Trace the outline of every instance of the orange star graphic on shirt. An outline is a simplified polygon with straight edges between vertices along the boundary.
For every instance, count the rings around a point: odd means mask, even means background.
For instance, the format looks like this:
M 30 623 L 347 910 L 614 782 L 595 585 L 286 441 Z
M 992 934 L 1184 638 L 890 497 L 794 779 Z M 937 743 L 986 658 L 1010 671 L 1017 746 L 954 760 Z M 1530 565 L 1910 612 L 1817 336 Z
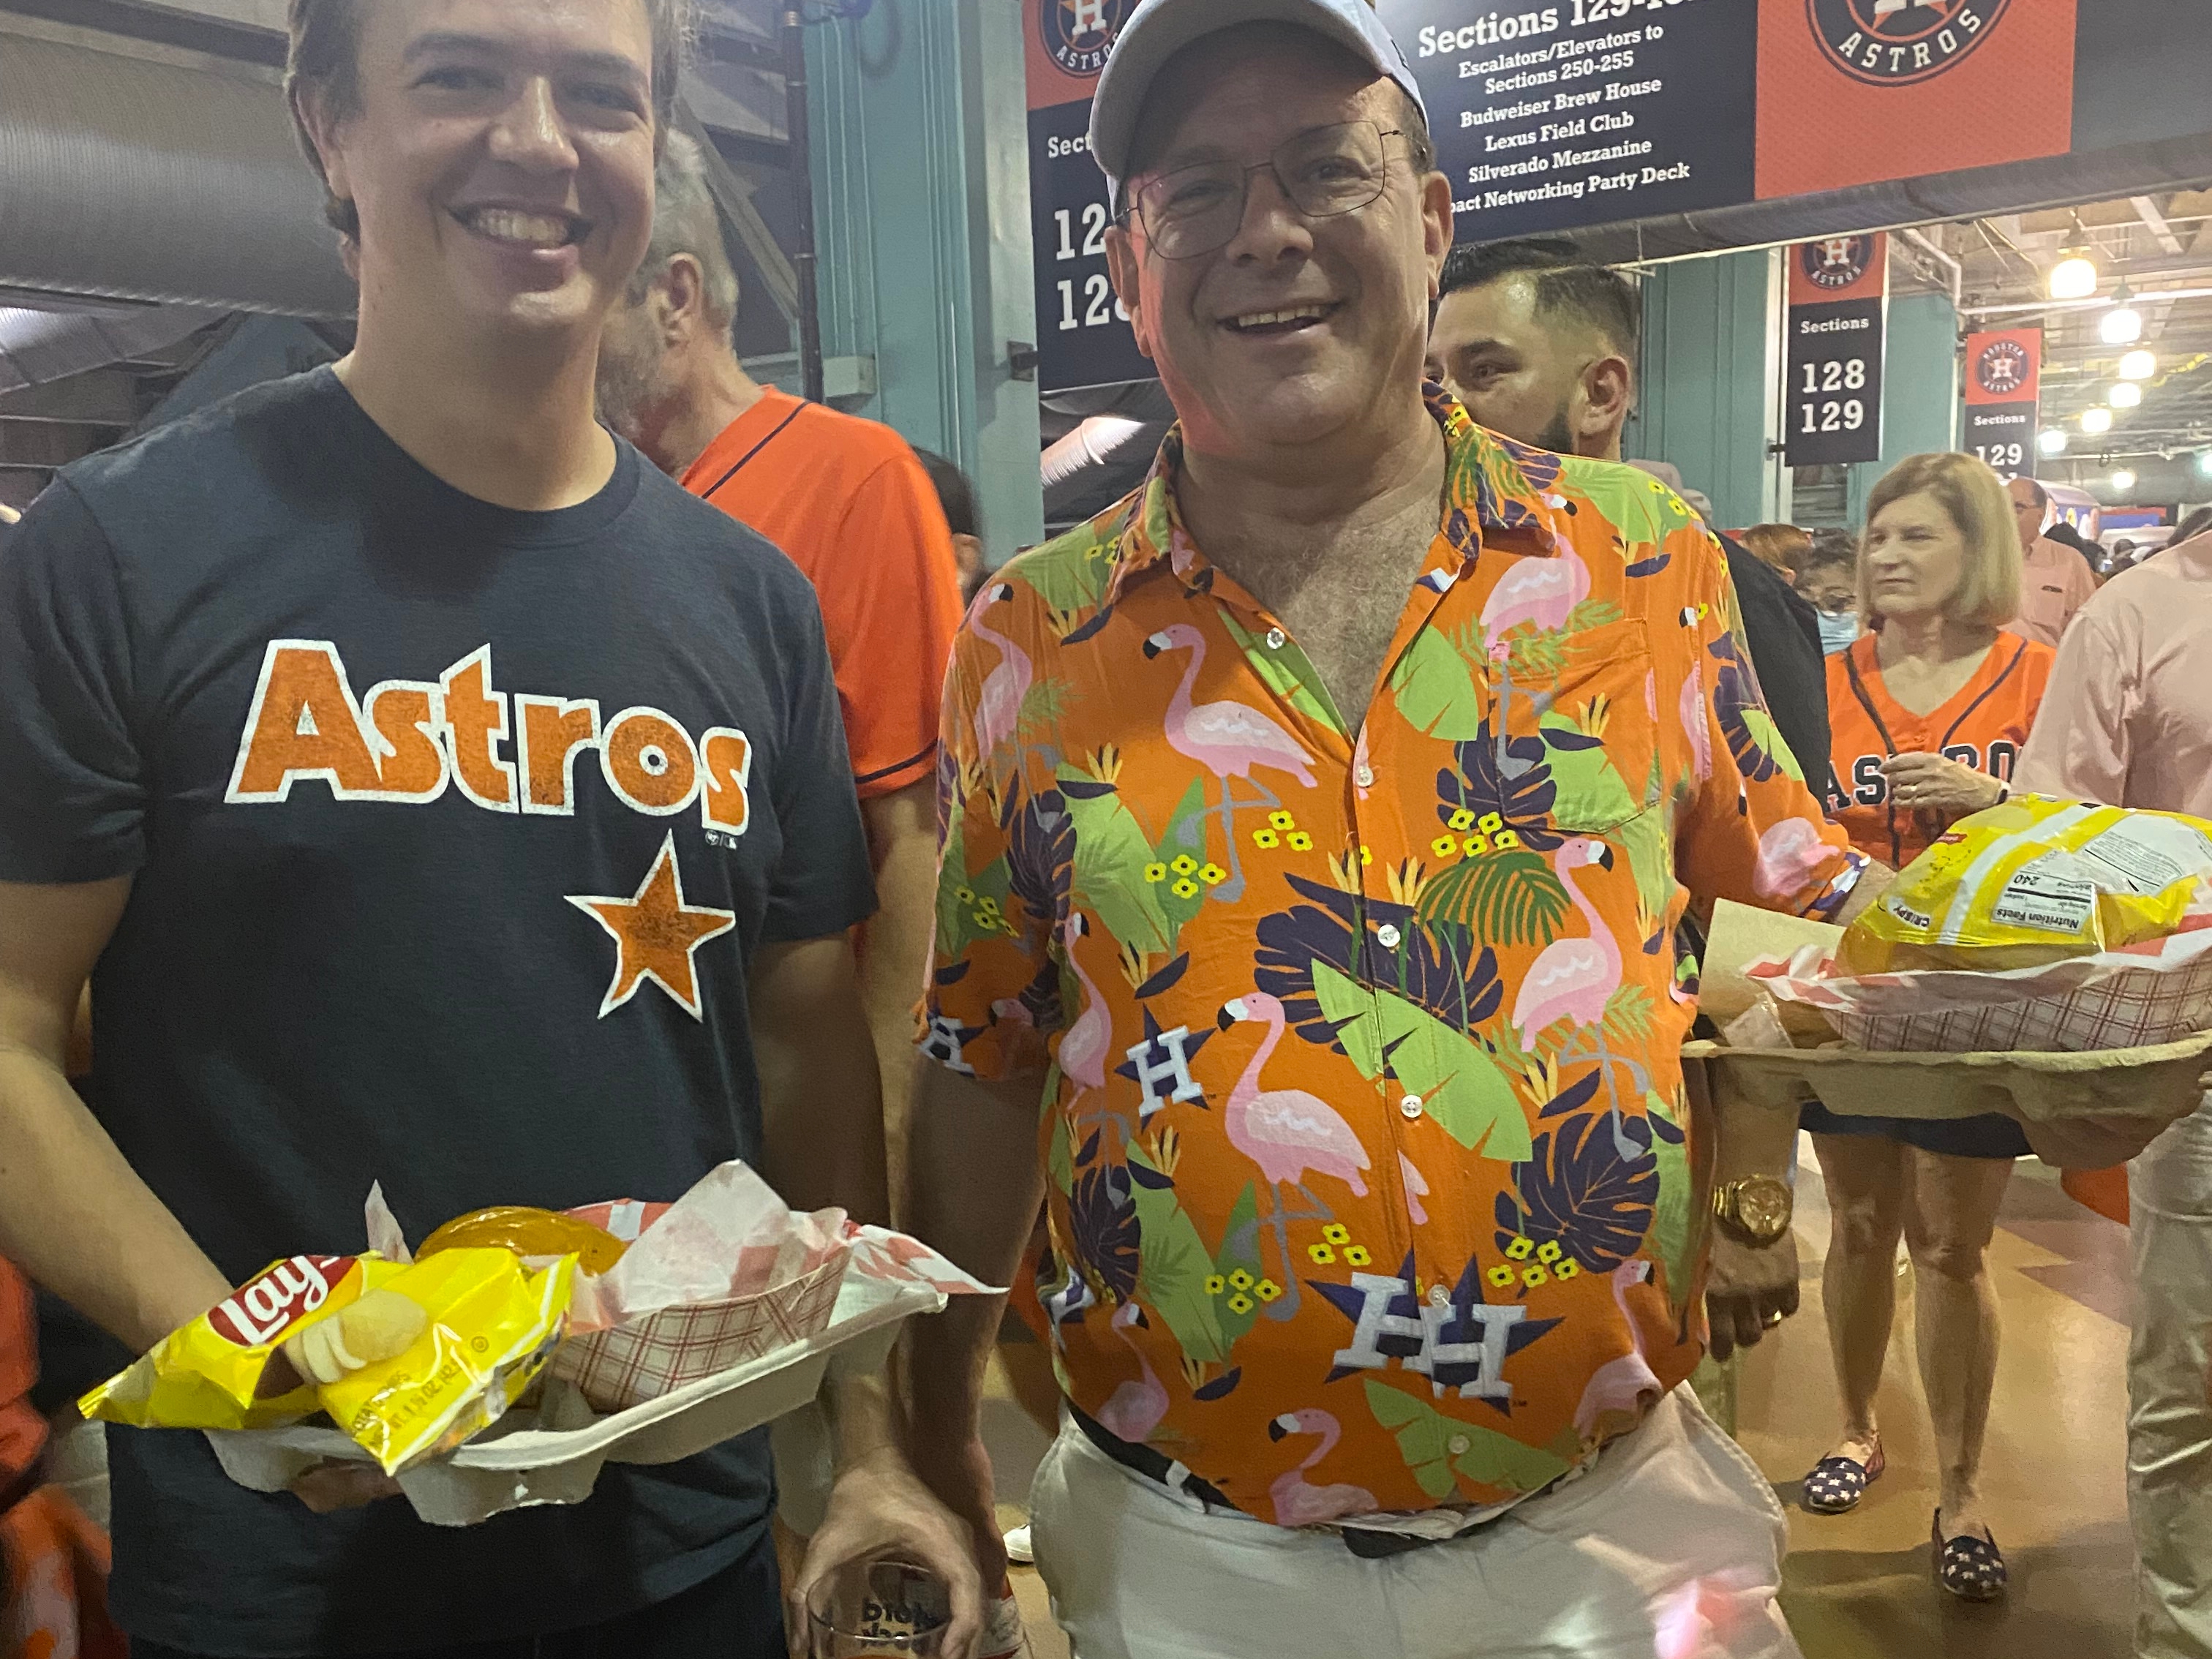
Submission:
M 685 905 L 672 830 L 655 862 L 632 898 L 567 896 L 568 902 L 592 915 L 617 942 L 616 972 L 599 1014 L 602 1018 L 629 1000 L 647 979 L 659 985 L 696 1020 L 702 1017 L 694 958 L 698 946 L 736 927 L 734 912 Z

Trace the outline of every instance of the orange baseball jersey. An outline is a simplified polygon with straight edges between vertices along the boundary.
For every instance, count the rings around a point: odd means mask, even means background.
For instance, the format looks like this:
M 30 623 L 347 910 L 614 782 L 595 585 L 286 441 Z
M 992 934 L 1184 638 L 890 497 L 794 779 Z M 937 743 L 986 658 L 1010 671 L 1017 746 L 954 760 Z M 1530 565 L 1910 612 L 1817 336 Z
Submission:
M 1944 704 L 1926 714 L 1913 714 L 1894 702 L 1883 681 L 1877 658 L 1878 635 L 1864 635 L 1848 649 L 1826 659 L 1833 763 L 1829 808 L 1860 850 L 1899 869 L 1911 860 L 1948 826 L 1938 814 L 1904 811 L 1895 805 L 1881 765 L 1890 756 L 1934 752 L 2001 780 L 2009 781 L 2044 696 L 2056 655 L 2049 647 L 2002 631 L 1966 685 Z
M 945 668 L 961 617 L 959 578 L 948 525 L 927 474 L 905 441 L 893 429 L 769 389 L 709 445 L 683 477 L 684 486 L 768 537 L 806 574 L 817 591 L 837 684 L 857 791 L 865 801 L 932 778 L 936 761 L 939 705 Z

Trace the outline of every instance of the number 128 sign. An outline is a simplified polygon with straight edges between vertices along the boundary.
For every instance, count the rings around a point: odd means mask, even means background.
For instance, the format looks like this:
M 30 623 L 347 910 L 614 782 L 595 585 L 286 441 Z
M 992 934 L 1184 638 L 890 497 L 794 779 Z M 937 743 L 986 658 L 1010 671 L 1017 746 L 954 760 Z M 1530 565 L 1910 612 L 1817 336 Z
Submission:
M 1881 452 L 1881 395 L 1887 290 L 1887 242 L 1885 234 L 1836 237 L 1801 244 L 1788 250 L 1790 266 L 1784 459 L 1792 467 L 1878 460 Z

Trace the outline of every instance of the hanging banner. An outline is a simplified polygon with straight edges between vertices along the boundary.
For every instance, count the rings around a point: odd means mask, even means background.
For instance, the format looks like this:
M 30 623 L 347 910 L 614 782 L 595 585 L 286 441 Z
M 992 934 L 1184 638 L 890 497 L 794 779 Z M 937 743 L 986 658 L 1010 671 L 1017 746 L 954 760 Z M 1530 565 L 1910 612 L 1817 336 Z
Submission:
M 1784 459 L 1792 467 L 1872 461 L 1880 459 L 1888 264 L 1888 237 L 1878 234 L 1832 237 L 1797 245 L 1789 250 Z
M 1966 343 L 1964 447 L 2005 477 L 2035 475 L 2042 333 L 2038 327 L 1970 334 Z
M 1138 349 L 1126 314 L 1113 295 L 1105 253 L 1105 234 L 1111 216 L 1106 180 L 1089 152 L 1087 137 L 1091 96 L 1109 47 L 1137 0 L 1024 0 L 1033 251 L 1040 388 L 1044 393 L 1152 379 L 1154 370 Z

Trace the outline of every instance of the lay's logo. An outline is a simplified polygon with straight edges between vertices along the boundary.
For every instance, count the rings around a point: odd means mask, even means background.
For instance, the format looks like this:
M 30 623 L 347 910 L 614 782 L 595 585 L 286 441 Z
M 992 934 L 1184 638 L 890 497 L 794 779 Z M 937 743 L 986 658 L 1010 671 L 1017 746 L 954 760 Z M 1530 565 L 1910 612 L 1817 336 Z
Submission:
M 301 1255 L 280 1261 L 209 1312 L 208 1324 L 219 1336 L 244 1348 L 270 1346 L 297 1321 L 320 1308 L 327 1299 L 332 1285 L 355 1267 L 356 1258 Z

